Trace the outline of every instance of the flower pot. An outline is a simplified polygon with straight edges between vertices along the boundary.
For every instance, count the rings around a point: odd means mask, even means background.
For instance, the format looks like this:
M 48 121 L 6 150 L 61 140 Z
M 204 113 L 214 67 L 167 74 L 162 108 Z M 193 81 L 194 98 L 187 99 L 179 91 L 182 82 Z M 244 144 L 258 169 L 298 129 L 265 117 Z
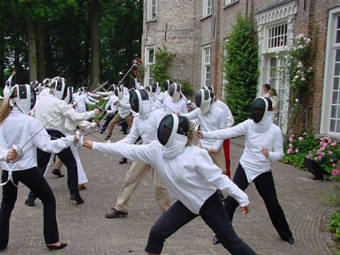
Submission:
M 304 164 L 308 171 L 313 175 L 315 180 L 324 180 L 325 175 L 329 175 L 328 174 L 315 160 L 310 159 L 306 157 L 304 160 Z

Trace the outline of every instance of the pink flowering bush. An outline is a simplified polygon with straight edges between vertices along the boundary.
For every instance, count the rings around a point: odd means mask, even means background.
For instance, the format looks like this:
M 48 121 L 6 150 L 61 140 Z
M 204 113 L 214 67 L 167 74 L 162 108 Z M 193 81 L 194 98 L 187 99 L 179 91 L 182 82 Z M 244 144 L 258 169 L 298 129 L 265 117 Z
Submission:
M 299 168 L 305 168 L 304 163 L 304 158 L 309 155 L 310 156 L 312 155 L 312 151 L 319 146 L 319 143 L 317 139 L 315 139 L 313 134 L 314 133 L 310 132 L 303 131 L 298 134 L 293 134 L 289 137 L 287 142 L 284 145 L 285 154 L 282 160 L 282 161 L 293 165 Z
M 329 137 L 323 137 L 319 139 L 319 144 L 318 148 L 314 149 L 308 156 L 310 159 L 314 159 L 320 166 L 330 174 L 333 179 L 339 180 L 340 178 L 340 144 L 339 144 L 333 139 Z

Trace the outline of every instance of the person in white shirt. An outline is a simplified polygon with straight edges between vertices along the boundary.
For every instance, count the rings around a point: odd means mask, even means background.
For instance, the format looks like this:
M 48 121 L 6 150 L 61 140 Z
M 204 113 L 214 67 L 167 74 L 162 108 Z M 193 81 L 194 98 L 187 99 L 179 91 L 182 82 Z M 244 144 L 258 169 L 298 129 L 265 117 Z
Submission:
M 59 77 L 52 80 L 50 94 L 38 99 L 34 111 L 34 117 L 44 125 L 52 138 L 59 138 L 64 136 L 67 132 L 65 123 L 68 119 L 72 122 L 77 122 L 89 119 L 98 114 L 101 110 L 97 109 L 92 111 L 79 113 L 75 111 L 72 106 L 63 101 L 67 95 L 67 85 L 64 78 Z M 67 177 L 67 182 L 71 197 L 71 200 L 79 204 L 85 203 L 79 194 L 78 183 L 77 164 L 73 154 L 70 148 L 66 148 L 57 154 L 67 169 L 68 179 Z M 39 150 L 37 150 L 38 164 L 38 168 L 43 176 L 50 158 L 50 153 Z M 29 192 L 28 199 L 24 202 L 29 206 L 34 206 L 34 202 L 36 198 L 35 193 Z
M 108 113 L 108 114 L 104 123 L 101 129 L 100 133 L 103 134 L 105 131 L 107 127 L 113 118 L 116 114 L 118 110 L 117 104 L 115 103 L 119 102 L 119 98 L 113 92 L 111 96 L 110 96 L 108 101 L 106 105 L 105 104 L 105 108 L 104 112 Z
M 35 103 L 35 92 L 31 89 L 29 85 L 15 85 L 9 95 L 10 98 L 5 98 L 0 109 L 0 147 L 8 150 L 6 161 L 1 161 L 3 192 L 0 213 L 0 250 L 6 249 L 9 238 L 9 220 L 17 198 L 18 182 L 21 182 L 35 193 L 43 203 L 44 216 L 44 236 L 47 247 L 51 250 L 64 248 L 67 244 L 60 242 L 56 217 L 56 203 L 54 195 L 50 187 L 37 168 L 36 150 L 38 149 L 50 152 L 57 153 L 70 146 L 74 141 L 77 142 L 77 138 L 71 136 L 51 141 L 50 137 L 40 122 L 27 114 L 33 107 Z M 5 160 L 3 156 L 0 159 Z
M 118 112 L 113 118 L 110 122 L 107 129 L 107 135 L 105 139 L 109 139 L 112 136 L 113 130 L 115 126 L 118 122 L 126 120 L 125 121 L 127 122 L 128 128 L 130 128 L 132 123 L 133 117 L 130 110 L 131 110 L 129 99 L 129 92 L 125 93 L 123 88 L 119 86 L 115 88 L 115 95 L 118 97 L 119 101 L 114 104 L 118 107 Z
M 271 87 L 270 84 L 264 84 L 262 87 L 263 93 L 263 97 L 268 97 L 269 99 L 270 95 L 269 92 Z
M 220 100 L 215 100 L 212 93 L 208 89 L 202 88 L 195 93 L 195 104 L 199 107 L 189 113 L 184 115 L 191 120 L 196 118 L 199 120 L 199 124 L 202 131 L 212 131 L 226 128 L 232 126 L 234 122 L 233 116 L 227 105 L 221 106 L 223 104 Z M 204 139 L 200 139 L 200 146 L 208 151 L 211 156 L 214 163 L 221 168 L 223 173 L 226 174 L 226 168 L 224 151 L 223 146 L 223 139 L 217 140 L 212 140 L 202 138 Z
M 160 177 L 150 164 L 138 161 L 134 161 L 126 175 L 125 180 L 116 200 L 116 204 L 110 213 L 105 214 L 105 218 L 122 218 L 128 216 L 128 203 L 131 196 L 147 172 L 151 171 L 154 179 L 155 197 L 158 204 L 163 212 L 169 208 L 171 204 L 169 196 L 163 183 Z M 147 144 L 157 139 L 157 126 L 159 122 L 165 114 L 164 109 L 158 109 L 151 112 L 152 104 L 148 92 L 144 89 L 131 91 L 130 98 L 131 109 L 138 114 L 136 114 L 133 121 L 130 133 L 123 139 L 119 142 L 130 144 L 134 144 L 140 136 L 144 144 Z
M 172 112 L 177 114 L 182 113 L 186 114 L 188 111 L 186 102 L 183 97 L 182 94 L 181 84 L 173 83 L 172 83 L 169 88 L 168 94 L 170 95 L 163 98 L 163 105 L 167 108 Z
M 236 170 L 233 181 L 240 189 L 245 190 L 251 182 L 254 182 L 257 190 L 263 199 L 267 208 L 269 215 L 274 226 L 282 239 L 290 244 L 294 243 L 293 235 L 289 227 L 284 214 L 277 197 L 272 174 L 272 161 L 281 159 L 283 155 L 283 142 L 282 133 L 279 127 L 272 123 L 271 109 L 272 111 L 271 99 L 261 97 L 254 100 L 251 107 L 251 113 L 252 119 L 249 119 L 231 128 L 213 131 L 209 132 L 199 131 L 198 134 L 200 138 L 211 139 L 224 139 L 244 135 L 246 139 L 245 144 L 245 148 L 240 160 L 239 166 Z M 228 197 L 225 202 L 225 207 L 231 220 L 236 209 L 239 203 L 231 197 Z
M 191 145 L 191 140 L 194 134 L 194 128 L 186 117 L 168 114 L 161 121 L 158 127 L 157 133 L 158 141 L 153 141 L 146 145 L 132 145 L 120 142 L 116 143 L 100 143 L 89 141 L 84 141 L 83 146 L 95 150 L 127 157 L 136 160 L 142 161 L 153 166 L 158 171 L 164 182 L 170 195 L 177 200 L 157 221 L 152 228 L 150 232 L 148 241 L 145 251 L 150 255 L 161 254 L 165 240 L 183 226 L 198 216 L 201 216 L 206 223 L 216 234 L 220 238 L 223 245 L 231 254 L 238 255 L 252 255 L 256 254 L 251 248 L 238 237 L 234 230 L 223 206 L 220 197 L 217 191 L 220 190 L 226 194 L 234 197 L 241 205 L 241 209 L 244 213 L 248 212 L 249 201 L 247 195 L 236 186 L 227 176 L 222 174 L 220 169 L 213 163 L 207 151 L 196 146 Z
M 79 94 L 74 99 L 75 108 L 77 112 L 86 112 L 87 110 L 86 104 L 92 105 L 94 105 L 99 102 L 99 101 L 91 97 L 96 95 L 86 91 L 86 90 L 83 86 L 80 90 Z

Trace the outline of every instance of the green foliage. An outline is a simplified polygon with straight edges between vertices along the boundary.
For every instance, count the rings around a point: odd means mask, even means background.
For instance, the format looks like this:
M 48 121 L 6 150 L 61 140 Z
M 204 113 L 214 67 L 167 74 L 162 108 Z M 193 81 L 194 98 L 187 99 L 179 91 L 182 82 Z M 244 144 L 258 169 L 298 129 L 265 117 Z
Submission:
M 256 28 L 250 17 L 242 17 L 239 13 L 235 25 L 233 25 L 233 30 L 225 45 L 225 49 L 227 53 L 223 60 L 225 75 L 227 82 L 225 86 L 226 95 L 225 100 L 234 116 L 235 125 L 250 117 L 250 108 L 252 101 L 256 95 L 256 86 L 259 73 L 258 68 L 258 45 L 256 35 L 257 33 Z
M 329 228 L 334 234 L 333 235 L 334 238 L 340 241 L 340 211 L 333 213 L 331 216 Z
M 150 71 L 151 75 L 155 81 L 160 82 L 162 85 L 165 81 L 170 79 L 170 77 L 168 73 L 168 69 L 171 64 L 172 61 L 176 55 L 176 54 L 169 52 L 167 48 L 165 47 L 161 47 L 163 48 L 159 48 L 156 50 L 155 59 L 155 64 L 152 65 Z
M 180 83 L 182 86 L 182 91 L 184 95 L 188 98 L 191 98 L 193 94 L 193 88 L 189 81 L 187 80 L 175 80 L 176 83 Z
M 335 183 L 332 193 L 330 193 L 326 194 L 326 196 L 322 201 L 322 203 L 329 206 L 340 207 L 340 185 L 339 183 Z

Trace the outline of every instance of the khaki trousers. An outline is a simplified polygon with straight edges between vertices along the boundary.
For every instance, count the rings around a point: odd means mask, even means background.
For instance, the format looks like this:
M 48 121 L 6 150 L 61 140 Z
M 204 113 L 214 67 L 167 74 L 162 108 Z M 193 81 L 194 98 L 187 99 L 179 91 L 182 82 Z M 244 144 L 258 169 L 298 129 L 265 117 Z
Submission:
M 226 167 L 225 156 L 224 152 L 223 143 L 222 145 L 219 151 L 218 151 L 214 154 L 211 155 L 211 157 L 213 161 L 217 166 L 221 168 L 223 174 L 226 174 Z
M 107 130 L 108 130 L 107 132 L 107 136 L 111 137 L 112 135 L 115 124 L 116 124 L 121 121 L 124 120 L 127 122 L 128 126 L 128 128 L 130 128 L 133 120 L 133 117 L 131 113 L 124 119 L 123 119 L 118 115 L 120 114 L 116 114 L 113 118 L 108 125 Z
M 132 194 L 135 190 L 140 182 L 148 171 L 152 171 L 154 181 L 155 195 L 156 200 L 162 211 L 164 212 L 171 206 L 171 202 L 168 193 L 164 184 L 161 178 L 155 169 L 151 165 L 138 161 L 134 161 L 131 166 L 125 177 L 124 183 L 117 197 L 115 209 L 121 211 L 127 212 L 128 206 L 128 202 Z

